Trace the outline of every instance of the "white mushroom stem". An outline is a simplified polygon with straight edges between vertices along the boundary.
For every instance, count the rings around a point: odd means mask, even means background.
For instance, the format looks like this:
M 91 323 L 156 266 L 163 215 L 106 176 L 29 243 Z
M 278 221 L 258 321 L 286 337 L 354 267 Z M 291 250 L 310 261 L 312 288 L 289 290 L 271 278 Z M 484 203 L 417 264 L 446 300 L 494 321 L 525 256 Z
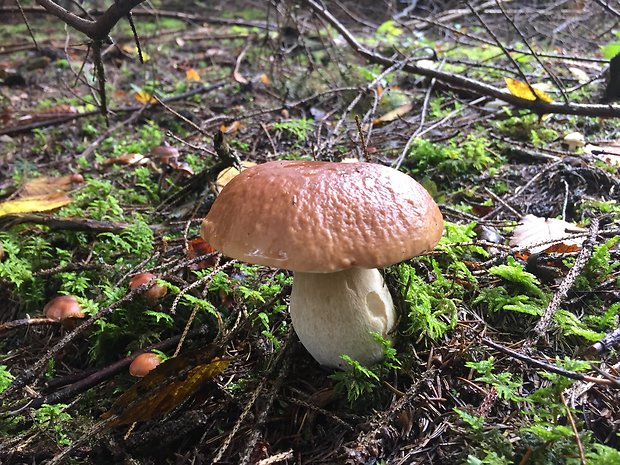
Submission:
M 396 319 L 392 298 L 378 269 L 353 268 L 335 273 L 306 273 L 296 272 L 290 302 L 290 312 L 294 328 L 301 342 L 314 358 L 322 365 L 334 368 L 346 369 L 347 365 L 340 356 L 344 353 L 364 365 L 371 365 L 380 362 L 383 358 L 383 348 L 371 334 L 377 332 L 387 339 Z

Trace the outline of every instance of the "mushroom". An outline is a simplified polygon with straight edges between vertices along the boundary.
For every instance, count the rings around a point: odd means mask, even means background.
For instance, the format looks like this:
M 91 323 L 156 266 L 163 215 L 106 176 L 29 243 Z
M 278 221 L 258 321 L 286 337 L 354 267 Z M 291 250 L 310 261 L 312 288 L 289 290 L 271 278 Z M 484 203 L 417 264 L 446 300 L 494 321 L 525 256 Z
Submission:
M 291 318 L 299 339 L 314 358 L 322 365 L 344 369 L 346 365 L 340 356 L 345 354 L 366 365 L 382 361 L 383 349 L 373 336 L 374 331 L 388 339 L 396 320 L 392 299 L 378 268 L 394 264 L 432 249 L 440 239 L 443 227 L 443 218 L 436 204 L 426 190 L 409 176 L 392 168 L 370 163 L 341 163 L 298 161 L 274 161 L 244 170 L 222 190 L 201 226 L 201 236 L 225 255 L 251 263 L 291 270 L 295 272 L 290 304 Z
M 585 146 L 585 139 L 584 135 L 578 132 L 570 132 L 563 137 L 563 142 L 567 147 L 569 151 L 573 152 L 577 151 L 577 149 Z
M 150 352 L 146 352 L 138 355 L 131 363 L 129 367 L 129 371 L 132 376 L 137 377 L 144 377 L 152 370 L 162 363 L 162 359 L 158 354 Z
M 167 294 L 167 288 L 164 286 L 155 282 L 143 293 L 146 300 L 152 303 L 156 302 L 158 300 Z M 132 290 L 144 284 L 156 279 L 158 277 L 151 273 L 146 272 L 142 272 L 135 275 L 131 278 L 129 286 Z
M 63 326 L 67 329 L 72 329 L 76 326 L 77 320 L 85 317 L 81 307 L 74 295 L 60 295 L 49 301 L 43 308 L 43 312 L 47 318 L 60 321 Z

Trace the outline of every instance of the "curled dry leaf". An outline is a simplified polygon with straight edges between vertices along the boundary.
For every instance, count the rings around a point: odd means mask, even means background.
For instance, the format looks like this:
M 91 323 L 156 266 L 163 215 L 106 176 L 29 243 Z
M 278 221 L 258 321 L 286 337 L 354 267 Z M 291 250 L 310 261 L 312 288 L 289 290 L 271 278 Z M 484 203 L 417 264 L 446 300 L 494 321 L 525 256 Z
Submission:
M 527 249 L 532 253 L 538 253 L 546 251 L 553 252 L 558 252 L 559 250 L 574 251 L 578 250 L 585 239 L 584 237 L 579 237 L 563 239 L 559 244 L 553 245 L 548 243 L 566 237 L 576 232 L 584 232 L 585 230 L 572 223 L 557 219 L 551 218 L 541 218 L 531 214 L 523 217 L 513 232 L 513 236 L 510 240 L 510 246 Z M 547 242 L 547 244 L 535 246 L 534 245 L 543 242 Z M 563 244 L 563 248 L 558 246 Z
M 232 76 L 234 80 L 238 83 L 242 85 L 246 85 L 249 81 L 239 72 L 238 67 L 233 70 Z
M 153 95 L 147 92 L 143 91 L 135 92 L 134 99 L 141 104 L 149 104 L 156 103 L 157 101 L 153 96 Z
M 126 44 L 121 46 L 122 51 L 129 55 L 133 57 L 136 57 L 141 53 L 143 61 L 146 62 L 150 60 L 150 56 L 143 49 L 139 51 L 137 47 L 138 46 L 136 46 L 132 44 Z
M 263 73 L 259 75 L 258 79 L 262 84 L 267 86 L 271 85 L 271 81 L 268 75 L 264 73 Z
M 236 120 L 234 121 L 228 125 L 222 124 L 220 127 L 220 131 L 223 133 L 227 134 L 234 133 L 240 129 L 241 129 L 245 127 L 240 121 Z

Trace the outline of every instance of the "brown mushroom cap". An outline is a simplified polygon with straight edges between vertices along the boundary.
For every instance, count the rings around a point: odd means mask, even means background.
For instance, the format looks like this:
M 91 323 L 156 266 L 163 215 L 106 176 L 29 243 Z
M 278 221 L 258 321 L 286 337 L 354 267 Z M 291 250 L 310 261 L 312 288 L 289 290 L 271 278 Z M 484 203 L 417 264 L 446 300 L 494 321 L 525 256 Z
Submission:
M 138 377 L 142 377 L 146 376 L 149 372 L 159 365 L 162 361 L 161 357 L 157 354 L 151 352 L 147 352 L 139 355 L 133 360 L 129 367 L 129 371 L 132 376 Z
M 426 190 L 409 176 L 392 168 L 370 163 L 340 163 L 301 161 L 275 161 L 248 168 L 236 177 L 222 190 L 201 226 L 202 237 L 227 256 L 252 263 L 304 272 L 335 272 L 353 267 L 370 268 L 382 267 L 402 261 L 432 249 L 440 239 L 443 227 L 443 218 L 436 204 Z
M 132 290 L 148 282 L 153 281 L 153 283 L 144 293 L 144 297 L 148 300 L 152 302 L 156 301 L 167 294 L 167 289 L 164 285 L 159 284 L 155 281 L 157 276 L 151 273 L 146 272 L 142 272 L 135 275 L 131 278 L 129 286 Z
M 84 314 L 80 305 L 77 301 L 75 296 L 71 295 L 63 295 L 55 297 L 44 306 L 43 311 L 46 317 L 48 318 L 62 321 L 71 318 L 84 318 Z

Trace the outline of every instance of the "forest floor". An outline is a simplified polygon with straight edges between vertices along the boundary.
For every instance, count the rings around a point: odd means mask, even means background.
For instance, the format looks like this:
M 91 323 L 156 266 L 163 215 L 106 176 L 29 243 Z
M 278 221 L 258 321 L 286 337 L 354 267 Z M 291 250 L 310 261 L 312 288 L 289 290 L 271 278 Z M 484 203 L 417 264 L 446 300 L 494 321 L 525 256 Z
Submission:
M 128 21 L 120 20 L 102 50 L 108 115 L 101 116 L 101 90 L 87 40 L 60 20 L 24 3 L 29 29 L 14 6 L 0 6 L 0 296 L 0 464 L 52 463 L 203 464 L 620 464 L 620 360 L 618 356 L 620 297 L 620 106 L 613 101 L 620 96 L 619 48 L 618 11 L 606 2 L 470 2 L 419 2 L 415 9 L 396 2 L 377 13 L 364 2 L 308 2 L 301 7 L 265 2 L 221 9 L 138 7 L 133 16 L 140 42 L 143 64 Z M 382 270 L 400 316 L 383 363 L 367 368 L 350 359 L 347 372 L 322 368 L 298 341 L 287 310 L 294 273 L 236 261 L 215 253 L 199 235 L 201 223 L 226 180 L 217 175 L 240 162 L 262 163 L 278 159 L 338 161 L 353 159 L 394 167 L 422 183 L 439 205 L 446 225 L 436 250 Z M 45 305 L 59 295 L 73 295 L 88 318 L 61 324 L 43 314 Z M 155 351 L 166 362 L 139 382 L 129 374 L 128 365 L 142 351 Z M 129 289 L 133 277 L 146 271 L 156 276 L 161 295 L 147 296 L 148 283 Z

